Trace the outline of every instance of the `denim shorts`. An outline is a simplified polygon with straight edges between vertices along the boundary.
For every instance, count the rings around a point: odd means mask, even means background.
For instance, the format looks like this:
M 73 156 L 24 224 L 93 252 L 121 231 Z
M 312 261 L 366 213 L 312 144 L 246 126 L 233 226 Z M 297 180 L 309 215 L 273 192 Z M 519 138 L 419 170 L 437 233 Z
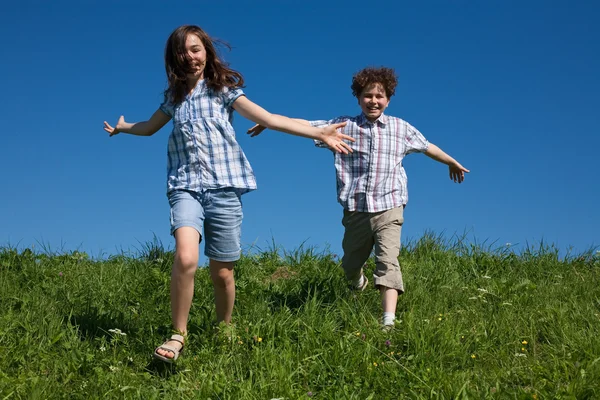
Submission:
M 171 235 L 180 227 L 194 227 L 200 235 L 200 241 L 204 236 L 205 244 L 205 256 L 216 261 L 230 262 L 239 260 L 241 253 L 241 225 L 243 217 L 240 191 L 234 188 L 226 188 L 222 189 L 208 190 L 200 192 L 195 192 L 183 190 L 177 190 L 167 193 L 171 209 L 170 213 Z

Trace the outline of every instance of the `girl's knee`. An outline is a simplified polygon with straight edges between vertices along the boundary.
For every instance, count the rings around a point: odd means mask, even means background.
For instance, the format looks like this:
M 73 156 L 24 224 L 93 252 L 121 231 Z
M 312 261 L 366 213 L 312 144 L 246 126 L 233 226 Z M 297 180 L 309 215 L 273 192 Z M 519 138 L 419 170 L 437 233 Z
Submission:
M 222 287 L 226 287 L 234 284 L 234 277 L 232 268 L 211 268 L 211 277 L 213 284 Z
M 175 252 L 175 260 L 173 268 L 185 271 L 189 271 L 191 270 L 195 271 L 198 267 L 198 257 L 191 252 Z

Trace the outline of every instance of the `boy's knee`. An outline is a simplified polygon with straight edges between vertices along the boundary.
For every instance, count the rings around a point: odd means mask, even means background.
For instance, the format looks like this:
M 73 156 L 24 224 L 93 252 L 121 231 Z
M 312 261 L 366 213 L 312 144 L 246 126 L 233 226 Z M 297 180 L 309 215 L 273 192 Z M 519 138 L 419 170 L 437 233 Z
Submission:
M 375 261 L 376 269 L 379 270 L 386 271 L 395 270 L 399 270 L 400 268 L 400 264 L 397 258 L 390 256 L 384 256 L 380 257 L 375 257 Z
M 404 291 L 403 279 L 398 259 L 386 259 L 388 260 L 376 259 L 376 267 L 374 273 L 374 283 L 376 287 L 381 286 L 396 289 L 401 295 Z

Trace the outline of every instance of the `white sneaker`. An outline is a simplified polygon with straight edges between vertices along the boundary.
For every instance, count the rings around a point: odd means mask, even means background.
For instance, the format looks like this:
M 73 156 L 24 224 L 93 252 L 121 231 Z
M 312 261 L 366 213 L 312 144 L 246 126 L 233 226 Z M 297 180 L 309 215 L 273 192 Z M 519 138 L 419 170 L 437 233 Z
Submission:
M 363 273 L 362 277 L 363 279 L 363 283 L 361 286 L 355 285 L 353 285 L 353 289 L 359 291 L 364 291 L 368 284 L 368 279 Z

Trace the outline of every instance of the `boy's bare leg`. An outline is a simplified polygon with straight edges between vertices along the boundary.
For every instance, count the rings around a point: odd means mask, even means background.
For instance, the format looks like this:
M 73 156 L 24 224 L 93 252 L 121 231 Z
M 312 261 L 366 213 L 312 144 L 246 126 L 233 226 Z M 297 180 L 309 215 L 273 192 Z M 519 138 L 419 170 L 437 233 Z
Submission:
M 209 265 L 211 277 L 214 288 L 215 303 L 217 319 L 217 323 L 224 322 L 228 325 L 231 321 L 235 298 L 235 284 L 233 272 L 234 262 L 222 262 L 210 259 Z
M 200 235 L 197 230 L 191 227 L 180 227 L 174 233 L 176 245 L 174 263 L 172 268 L 170 289 L 171 301 L 172 322 L 174 330 L 185 336 L 187 333 L 187 323 L 194 293 L 194 279 L 195 273 L 198 267 Z M 163 356 L 170 358 L 174 357 L 174 353 L 167 350 L 158 349 L 157 353 Z M 168 344 L 177 348 L 183 346 L 177 341 L 169 341 Z
M 396 289 L 389 288 L 384 286 L 380 286 L 381 299 L 382 307 L 384 313 L 388 312 L 395 313 L 397 305 L 398 293 Z

